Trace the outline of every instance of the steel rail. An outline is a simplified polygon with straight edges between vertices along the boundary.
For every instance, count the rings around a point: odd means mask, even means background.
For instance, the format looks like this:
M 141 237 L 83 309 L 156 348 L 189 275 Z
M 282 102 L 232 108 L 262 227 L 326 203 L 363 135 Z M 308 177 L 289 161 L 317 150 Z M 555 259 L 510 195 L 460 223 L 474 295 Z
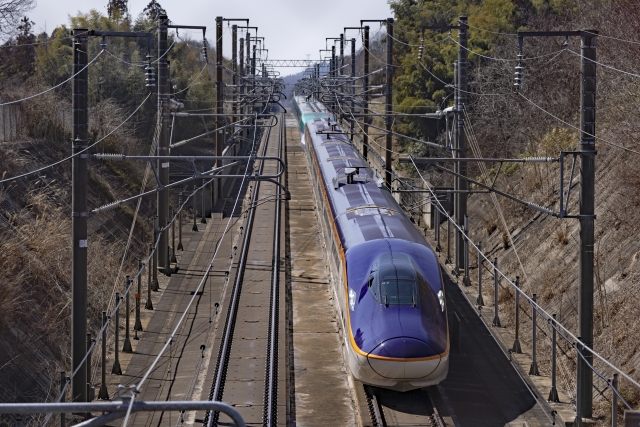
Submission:
M 372 393 L 368 385 L 363 384 L 365 394 L 370 415 L 373 427 L 387 427 L 387 426 L 382 407 L 379 402 L 376 396 Z
M 277 425 L 277 407 L 278 355 L 278 339 L 279 305 L 280 247 L 280 240 L 281 188 L 277 186 L 276 191 L 274 230 L 273 255 L 272 260 L 272 271 L 269 314 L 269 322 L 267 339 L 267 352 L 263 422 L 263 427 L 271 427 Z M 280 120 L 278 148 L 278 157 L 282 158 L 282 153 L 284 126 L 284 120 Z M 277 177 L 278 184 L 281 184 L 281 177 Z
M 235 327 L 236 322 L 245 270 L 247 262 L 249 248 L 256 209 L 251 209 L 245 226 L 243 244 L 234 282 L 233 291 L 229 304 L 227 315 L 219 352 L 216 364 L 214 380 L 210 391 L 209 400 L 218 401 L 222 399 Z M 211 427 L 218 425 L 219 412 L 214 410 L 213 414 L 209 410 L 205 416 L 204 425 Z M 255 205 L 258 196 L 260 184 L 258 180 L 253 191 L 251 204 Z M 262 157 L 266 155 L 270 133 L 270 128 L 268 128 L 263 149 Z M 262 174 L 264 165 L 262 161 L 257 174 Z M 248 166 L 248 171 L 252 168 Z

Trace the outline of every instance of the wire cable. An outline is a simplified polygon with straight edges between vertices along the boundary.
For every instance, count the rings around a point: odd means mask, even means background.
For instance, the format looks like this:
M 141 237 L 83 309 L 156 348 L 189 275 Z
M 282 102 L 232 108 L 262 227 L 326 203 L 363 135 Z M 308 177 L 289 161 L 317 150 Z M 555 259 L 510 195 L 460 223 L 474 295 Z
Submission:
M 420 44 L 410 44 L 402 41 L 388 34 L 386 35 L 389 37 L 400 44 L 412 47 L 422 47 L 440 44 L 441 43 L 447 40 L 447 37 L 444 38 L 440 40 L 433 42 L 426 43 Z
M 200 289 L 207 279 L 217 255 L 221 244 L 219 244 L 216 248 L 201 281 L 196 288 L 191 299 L 190 300 L 178 321 L 176 326 L 150 366 L 135 387 L 139 392 L 143 384 L 144 384 L 171 342 L 182 322 L 186 317 L 190 309 L 193 302 L 198 295 Z M 241 182 L 241 188 L 251 171 L 249 168 L 247 168 Z M 230 226 L 233 217 L 231 215 L 223 232 L 226 233 Z M 234 204 L 234 212 L 240 197 L 240 192 L 239 192 Z M 254 131 L 257 126 L 257 120 L 254 124 Z M 254 138 L 258 134 L 254 133 Z
M 535 57 L 518 59 L 514 58 L 515 59 L 501 58 L 493 57 L 481 54 L 476 52 L 472 50 L 467 47 L 463 46 L 457 41 L 451 37 L 449 37 L 452 41 L 460 47 L 472 54 L 483 58 L 497 61 L 510 62 L 528 61 L 547 57 L 555 55 L 561 53 L 565 50 L 570 50 L 567 48 L 563 48 L 554 52 L 537 56 Z
M 441 203 L 439 199 L 435 198 L 435 193 L 429 184 L 424 178 L 412 157 L 410 157 L 412 163 L 420 178 L 430 191 L 436 202 L 439 206 L 439 210 L 444 213 L 453 226 L 458 230 L 475 250 L 487 261 L 489 266 L 493 269 L 514 288 L 515 292 L 518 292 L 546 321 L 555 323 L 559 329 L 565 332 L 561 334 L 570 344 L 576 343 L 581 345 L 584 351 L 586 350 L 602 362 L 618 373 L 640 390 L 640 384 L 635 380 L 619 368 L 614 365 L 590 347 L 585 344 L 566 327 L 555 319 L 536 302 L 523 291 L 516 286 L 514 282 L 510 279 L 481 251 L 473 241 L 455 221 L 450 216 Z M 566 336 L 570 337 L 569 340 Z
M 464 90 L 458 88 L 459 91 L 470 95 L 483 96 L 510 96 L 511 94 L 510 92 L 500 93 L 477 93 Z M 434 78 L 446 86 L 444 87 L 454 88 L 454 85 L 446 82 L 442 80 L 438 77 L 421 62 L 423 61 L 417 61 L 424 69 L 428 73 Z
M 67 79 L 57 85 L 50 88 L 42 92 L 17 100 L 0 103 L 0 106 L 10 105 L 34 98 L 40 96 L 49 92 L 63 85 L 71 80 L 86 69 L 96 61 L 102 54 L 105 50 L 103 49 L 86 65 L 80 70 L 76 73 L 71 76 Z
M 111 52 L 109 50 L 105 49 L 105 52 L 112 57 L 117 60 L 123 63 L 131 66 L 140 67 L 144 67 L 148 65 L 147 63 L 135 63 L 129 62 L 120 58 Z
M 85 152 L 104 140 L 114 133 L 136 114 L 138 110 L 142 107 L 152 94 L 150 92 L 139 106 L 120 124 L 110 132 L 97 141 L 76 153 L 63 159 L 53 163 L 30 172 L 25 173 L 13 177 L 7 178 L 0 180 L 0 184 L 29 176 L 43 171 L 60 164 L 77 156 Z
M 582 31 L 595 36 L 606 38 L 627 43 L 636 44 L 640 45 L 640 42 L 636 41 L 629 40 L 605 35 L 601 33 L 595 33 L 584 30 Z
M 12 45 L 10 44 L 0 45 L 0 48 L 8 48 L 15 47 L 32 46 L 37 45 L 48 44 L 52 42 L 52 41 L 53 40 L 49 39 L 43 42 L 39 42 L 20 44 Z M 68 36 L 58 39 L 59 40 L 65 40 L 70 39 L 74 36 Z
M 64 396 L 69 385 L 79 370 L 83 367 L 89 356 L 105 334 L 105 332 L 116 312 L 120 307 L 123 302 L 136 282 L 137 278 L 141 275 L 145 268 L 150 265 L 150 261 L 154 255 L 159 243 L 162 232 L 168 229 L 182 211 L 187 204 L 190 198 L 216 178 L 214 177 L 198 188 L 197 188 L 188 196 L 175 214 L 170 222 L 167 226 L 159 228 L 158 236 L 150 253 L 144 262 L 142 266 L 130 280 L 128 287 L 124 291 L 119 301 L 115 305 L 109 316 L 107 316 L 107 322 L 103 324 L 101 328 L 97 333 L 96 338 L 92 343 L 79 364 L 69 377 L 55 402 L 60 402 Z M 41 427 L 45 427 L 53 414 L 49 413 Z
M 193 296 L 187 305 L 175 328 L 153 361 L 148 369 L 135 387 L 138 392 L 142 386 L 158 363 L 163 353 L 166 351 L 167 347 L 171 342 L 182 322 L 186 317 L 194 300 L 198 294 L 199 290 L 206 281 L 211 270 L 216 257 L 221 246 L 222 240 L 221 239 L 213 254 L 211 259 L 202 279 L 194 292 Z M 254 147 L 257 137 L 257 118 L 258 114 L 256 113 L 254 117 L 254 138 L 253 145 Z M 251 172 L 251 168 L 247 168 L 241 182 L 241 188 L 244 184 L 244 183 Z M 229 229 L 233 217 L 231 215 L 228 221 L 223 234 L 226 234 Z M 240 199 L 240 191 L 234 203 L 234 212 Z M 263 111 L 267 109 L 268 103 Z M 159 233 L 158 242 L 160 235 Z
M 472 28 L 481 31 L 482 31 L 498 35 L 513 36 L 518 36 L 518 34 L 517 33 L 513 33 L 499 32 L 489 30 L 478 27 L 468 24 L 466 25 L 470 28 Z
M 570 49 L 568 49 L 568 51 L 577 56 L 584 59 L 601 66 L 624 74 L 635 77 L 640 77 L 640 74 L 637 74 L 622 70 L 618 69 L 614 67 L 582 56 L 581 54 L 574 51 Z
M 520 92 L 517 93 L 528 102 L 546 114 L 550 116 L 556 120 L 578 131 L 594 138 L 614 147 L 624 150 L 628 152 L 640 155 L 640 152 L 623 146 L 584 131 L 577 127 L 556 116 L 552 113 L 546 110 L 542 107 L 535 103 Z
M 183 89 L 179 91 L 173 93 L 173 95 L 176 95 L 188 90 L 200 77 L 206 68 L 208 67 L 208 63 L 205 62 L 205 64 L 196 77 L 192 80 L 190 84 Z
M 128 65 L 139 67 L 145 67 L 151 64 L 153 64 L 157 62 L 168 54 L 173 46 L 175 45 L 175 39 L 171 44 L 166 50 L 164 54 L 155 60 L 148 63 L 135 63 L 129 62 L 120 58 L 114 54 L 109 51 L 105 49 L 107 53 L 117 60 Z

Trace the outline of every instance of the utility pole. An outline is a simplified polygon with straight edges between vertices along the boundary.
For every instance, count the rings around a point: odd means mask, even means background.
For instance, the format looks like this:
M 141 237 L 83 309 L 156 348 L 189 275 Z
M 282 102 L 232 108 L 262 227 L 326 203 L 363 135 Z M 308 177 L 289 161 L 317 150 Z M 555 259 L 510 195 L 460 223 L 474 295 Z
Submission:
M 579 261 L 579 300 L 578 315 L 579 339 L 589 348 L 593 349 L 594 279 L 594 248 L 595 238 L 594 233 L 595 211 L 595 160 L 596 78 L 596 40 L 598 32 L 594 30 L 575 31 L 527 32 L 518 32 L 521 58 L 523 37 L 560 37 L 581 36 L 581 78 L 580 137 L 578 151 L 580 159 L 580 178 L 579 218 L 580 230 Z M 575 427 L 584 426 L 583 418 L 593 418 L 593 354 L 579 345 L 577 351 L 582 355 L 577 360 L 577 386 Z M 520 87 L 522 83 L 521 73 L 517 73 L 516 88 Z
M 467 77 L 468 53 L 467 49 L 468 39 L 468 20 L 466 16 L 460 16 L 458 24 L 458 36 L 459 40 L 456 90 L 457 94 L 455 102 L 456 106 L 457 121 L 456 126 L 456 149 L 453 157 L 466 158 L 466 137 L 464 129 L 465 110 L 465 106 L 467 102 Z M 467 162 L 457 162 L 458 172 L 461 176 L 456 177 L 458 191 L 454 193 L 454 198 L 456 223 L 460 226 L 463 225 L 465 216 L 467 213 L 467 197 L 468 181 L 464 178 L 467 174 Z M 455 233 L 455 262 L 456 272 L 464 268 L 464 236 L 456 226 Z
M 86 353 L 87 307 L 87 258 L 88 254 L 87 225 L 88 212 L 87 195 L 87 184 L 88 180 L 87 167 L 88 153 L 75 155 L 88 147 L 88 72 L 87 68 L 88 58 L 88 29 L 73 29 L 73 69 L 74 75 L 72 87 L 73 132 L 72 137 L 72 151 L 74 155 L 72 162 L 72 316 L 72 372 L 77 372 L 72 381 L 72 400 L 78 402 L 87 402 L 87 382 L 86 369 L 79 367 Z
M 336 74 L 336 51 L 335 44 L 333 44 L 331 49 L 332 53 L 331 60 L 330 72 L 330 76 L 333 78 L 335 78 Z
M 337 62 L 336 55 L 336 49 L 335 44 L 333 44 L 331 49 L 332 53 L 331 62 L 330 75 L 332 79 L 336 79 L 335 78 L 337 74 L 336 66 Z M 331 109 L 332 111 L 335 116 L 336 112 L 337 105 L 332 98 L 330 103 Z
M 240 38 L 239 41 L 239 72 L 240 76 L 244 76 L 244 63 L 245 65 L 244 54 L 245 50 L 244 45 L 244 38 Z M 242 83 L 242 79 L 240 79 L 240 83 Z
M 340 34 L 340 67 L 339 74 L 341 75 L 345 74 L 343 73 L 344 65 L 344 33 Z
M 387 187 L 391 192 L 392 176 L 392 121 L 391 115 L 392 113 L 392 104 L 393 94 L 392 89 L 393 69 L 392 65 L 393 31 L 394 18 L 387 18 L 387 51 L 386 80 L 385 121 L 387 134 L 386 135 L 385 171 L 385 179 Z
M 235 23 L 232 27 L 232 65 L 233 73 L 232 78 L 233 90 L 232 117 L 231 123 L 233 123 L 237 120 L 236 116 L 237 112 L 238 90 L 237 85 L 238 81 L 237 77 L 238 69 L 238 41 L 237 26 Z M 236 131 L 232 128 L 232 132 Z
M 579 335 L 581 339 L 588 347 L 593 348 L 594 278 L 594 227 L 595 213 L 594 209 L 595 189 L 595 153 L 596 69 L 596 43 L 597 31 L 589 30 L 581 33 L 581 92 L 580 125 L 581 131 L 579 147 L 581 164 L 580 173 L 580 201 L 579 212 L 580 234 L 579 267 L 579 297 L 580 301 L 579 310 Z M 582 426 L 582 418 L 592 418 L 593 380 L 593 372 L 589 365 L 593 366 L 593 354 L 579 347 L 584 359 L 578 357 L 577 372 L 577 409 L 576 426 Z
M 167 156 L 169 153 L 169 141 L 170 137 L 169 132 L 169 67 L 166 55 L 168 45 L 167 41 L 168 33 L 168 20 L 167 15 L 159 15 L 158 20 L 158 107 L 157 117 L 159 129 L 159 138 L 157 150 L 157 156 Z M 158 224 L 165 225 L 169 214 L 169 193 L 167 189 L 162 189 L 157 194 L 157 208 Z M 158 264 L 164 266 L 167 264 L 168 230 L 163 230 L 160 235 L 159 243 L 157 248 L 158 254 Z M 165 186 L 169 184 L 169 161 L 165 161 L 158 159 L 156 165 L 159 176 L 160 185 Z
M 245 75 L 247 75 L 251 74 L 250 68 L 251 60 L 250 56 L 251 56 L 250 34 L 248 30 L 247 31 L 245 40 L 246 44 L 246 66 Z
M 249 76 L 252 70 L 251 67 L 251 60 L 250 56 L 251 54 L 250 35 L 249 30 L 247 30 L 245 39 L 246 45 L 246 55 L 245 76 Z M 243 88 L 245 95 L 249 95 L 250 91 L 247 85 L 243 84 L 244 88 Z M 250 131 L 246 128 L 244 128 L 244 138 L 248 137 Z M 250 111 L 250 107 L 246 106 L 245 111 L 247 115 Z M 242 83 L 246 82 L 245 78 Z M 247 104 L 245 98 L 245 105 Z M 245 97 L 249 99 L 249 96 Z
M 351 100 L 350 107 L 352 115 L 354 112 L 355 85 L 356 60 L 355 38 L 351 38 L 351 71 L 350 75 L 351 79 L 351 84 L 350 82 L 351 88 L 350 92 L 351 94 Z M 354 135 L 354 123 L 355 121 L 353 116 L 350 121 L 350 139 L 353 143 Z
M 223 45 L 222 36 L 223 38 L 223 17 L 219 16 L 216 19 L 216 114 L 216 128 L 220 129 L 223 125 L 223 119 L 222 115 L 224 114 L 223 103 Z M 218 130 L 215 135 L 216 155 L 218 156 L 222 156 L 224 145 L 224 136 L 225 134 L 223 130 Z M 216 200 L 221 196 L 222 190 L 219 181 L 218 184 L 213 186 L 218 189 L 214 193 L 214 199 L 211 204 L 215 204 Z M 216 162 L 216 167 L 222 166 L 222 160 L 218 159 Z M 202 214 L 204 219 L 205 212 L 203 212 Z
M 369 59 L 370 36 L 369 32 L 370 28 L 369 26 L 364 26 L 364 40 L 363 44 L 364 50 L 363 89 L 363 96 L 362 100 L 363 106 L 363 112 L 365 115 L 369 113 L 368 104 L 368 91 Z M 363 122 L 363 156 L 365 160 L 367 160 L 369 139 L 368 132 L 368 124 L 369 120 L 368 116 L 365 116 Z
M 464 121 L 465 115 L 464 108 L 467 102 L 468 84 L 467 70 L 468 64 L 468 53 L 467 49 L 468 39 L 468 20 L 467 16 L 460 16 L 457 26 L 451 25 L 422 26 L 422 32 L 426 29 L 437 31 L 450 31 L 454 29 L 458 29 L 458 59 L 454 64 L 454 110 L 455 118 L 452 127 L 455 134 L 452 142 L 453 150 L 453 158 L 466 158 L 466 138 L 464 130 Z M 456 175 L 454 179 L 453 214 L 455 223 L 462 227 L 464 223 L 464 218 L 467 212 L 467 197 L 468 183 L 466 179 L 467 167 L 465 162 L 459 161 L 453 163 Z M 454 270 L 457 275 L 464 266 L 464 237 L 456 226 L 454 233 Z
M 255 86 L 256 66 L 256 56 L 257 46 L 255 43 L 252 47 L 252 57 L 251 61 L 252 67 L 252 74 L 254 78 L 254 86 Z
M 239 58 L 240 62 L 239 69 L 240 78 L 238 81 L 240 85 L 239 90 L 239 94 L 238 100 L 241 100 L 242 104 L 240 106 L 240 113 L 244 119 L 245 110 L 244 105 L 245 83 L 244 79 L 245 71 L 245 65 L 244 54 L 245 50 L 244 45 L 244 39 L 240 37 L 239 44 Z M 241 147 L 244 147 L 246 135 L 246 128 L 242 127 L 242 138 Z
M 256 94 L 256 54 L 257 48 L 256 44 L 253 44 L 252 49 L 252 58 L 251 62 L 252 72 L 252 94 L 255 98 Z M 254 111 L 254 112 L 258 112 L 258 107 L 257 107 L 255 102 L 252 103 Z
M 319 97 L 319 87 L 320 69 L 320 64 L 316 64 L 314 67 L 314 78 L 315 76 L 314 85 L 314 90 L 313 94 L 316 101 Z

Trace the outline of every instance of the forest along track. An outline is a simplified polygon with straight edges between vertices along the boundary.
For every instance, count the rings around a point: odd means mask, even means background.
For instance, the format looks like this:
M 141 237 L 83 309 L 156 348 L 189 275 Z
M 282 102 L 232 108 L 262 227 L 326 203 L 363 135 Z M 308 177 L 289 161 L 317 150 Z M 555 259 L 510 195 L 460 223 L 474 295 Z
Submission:
M 284 292 L 277 292 L 284 281 L 281 245 L 274 243 L 274 228 L 283 236 L 284 227 L 274 227 L 276 216 L 281 210 L 275 206 L 277 198 L 282 195 L 273 183 L 252 181 L 251 205 L 255 208 L 248 210 L 243 233 L 241 251 L 234 281 L 222 304 L 225 324 L 219 323 L 213 348 L 218 348 L 216 364 L 211 363 L 206 385 L 210 384 L 209 399 L 224 401 L 237 409 L 248 425 L 269 425 L 284 424 L 286 419 L 285 342 L 276 338 L 285 336 L 284 325 Z M 268 128 L 262 140 L 261 155 L 282 156 L 283 126 L 284 117 L 279 117 L 278 124 L 273 128 Z M 279 166 L 274 160 L 259 163 L 257 174 L 277 175 Z M 207 426 L 218 426 L 220 413 L 203 414 L 202 423 Z M 274 258 L 274 246 L 279 253 Z M 285 216 L 279 214 L 281 223 Z M 271 327 L 276 327 L 272 334 Z

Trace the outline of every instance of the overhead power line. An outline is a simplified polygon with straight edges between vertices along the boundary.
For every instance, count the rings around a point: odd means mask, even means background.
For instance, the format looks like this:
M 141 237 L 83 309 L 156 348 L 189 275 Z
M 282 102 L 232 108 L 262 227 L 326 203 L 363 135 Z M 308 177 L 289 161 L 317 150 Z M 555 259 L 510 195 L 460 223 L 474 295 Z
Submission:
M 589 133 L 584 131 L 578 127 L 573 125 L 558 117 L 553 114 L 526 97 L 520 92 L 517 93 L 528 102 L 546 114 L 550 116 L 556 120 L 566 125 L 587 135 L 595 138 L 607 144 L 620 149 L 636 154 L 640 154 L 640 152 L 623 146 L 612 142 L 603 138 Z
M 63 159 L 53 163 L 30 172 L 19 175 L 13 177 L 7 178 L 0 180 L 0 184 L 29 176 L 35 174 L 36 174 L 60 164 L 65 162 L 85 152 L 96 145 L 104 140 L 115 132 L 125 124 L 129 120 L 133 117 L 136 113 L 145 103 L 151 95 L 151 93 L 149 93 L 139 106 L 119 125 L 106 135 L 92 144 L 74 154 Z
M 47 93 L 59 87 L 73 79 L 76 76 L 82 72 L 97 60 L 102 54 L 106 50 L 102 49 L 87 65 L 64 81 L 55 86 L 48 89 L 42 92 L 17 100 L 0 103 L 0 106 L 8 105 L 17 103 L 37 97 Z

